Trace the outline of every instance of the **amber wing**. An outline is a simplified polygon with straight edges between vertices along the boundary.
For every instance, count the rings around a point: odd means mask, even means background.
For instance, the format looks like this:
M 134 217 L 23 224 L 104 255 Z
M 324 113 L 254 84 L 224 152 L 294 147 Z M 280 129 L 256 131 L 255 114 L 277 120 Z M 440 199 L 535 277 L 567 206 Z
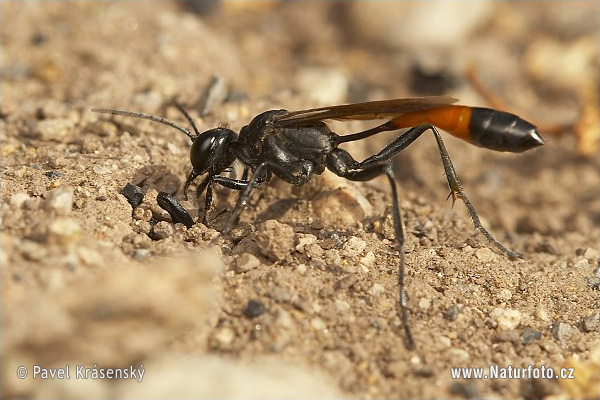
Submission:
M 301 125 L 329 119 L 340 120 L 366 120 L 381 119 L 391 117 L 410 112 L 425 110 L 455 103 L 458 99 L 448 96 L 431 96 L 427 97 L 420 97 L 375 101 L 343 105 L 323 107 L 291 112 L 282 115 L 275 118 L 275 122 L 280 126 L 288 126 Z

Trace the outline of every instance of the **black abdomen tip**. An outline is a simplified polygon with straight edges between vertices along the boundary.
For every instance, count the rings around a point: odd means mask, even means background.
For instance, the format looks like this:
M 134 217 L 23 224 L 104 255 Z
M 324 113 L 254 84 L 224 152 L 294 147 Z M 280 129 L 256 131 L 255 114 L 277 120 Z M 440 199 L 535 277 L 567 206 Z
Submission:
M 536 127 L 530 123 L 513 114 L 486 108 L 473 108 L 469 127 L 472 144 L 498 151 L 518 152 L 522 152 L 544 144 L 544 141 L 539 134 Z

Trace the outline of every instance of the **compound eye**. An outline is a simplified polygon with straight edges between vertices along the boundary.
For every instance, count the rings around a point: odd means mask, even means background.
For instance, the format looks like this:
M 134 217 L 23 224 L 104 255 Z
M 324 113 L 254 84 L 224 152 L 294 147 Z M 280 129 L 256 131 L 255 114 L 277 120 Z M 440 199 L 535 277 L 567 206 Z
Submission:
M 207 172 L 207 171 L 210 166 L 210 162 L 216 140 L 216 135 L 219 133 L 215 130 L 210 130 L 203 133 L 195 139 L 192 145 L 190 153 L 190 160 L 195 171 L 200 174 Z

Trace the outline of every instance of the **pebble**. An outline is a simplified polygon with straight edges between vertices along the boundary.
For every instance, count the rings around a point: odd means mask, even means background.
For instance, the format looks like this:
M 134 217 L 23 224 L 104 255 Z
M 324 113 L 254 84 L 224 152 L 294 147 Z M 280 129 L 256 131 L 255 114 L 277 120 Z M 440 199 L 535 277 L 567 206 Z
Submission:
M 497 322 L 498 329 L 503 330 L 512 330 L 518 327 L 520 323 L 521 319 L 521 313 L 517 310 L 510 309 L 506 308 L 494 308 L 490 314 L 491 319 Z
M 213 337 L 217 342 L 220 348 L 221 347 L 228 347 L 233 341 L 235 337 L 235 333 L 232 328 L 227 327 L 223 327 L 217 331 Z
M 342 226 L 350 226 L 371 217 L 373 213 L 373 207 L 361 192 L 350 182 L 334 175 L 330 173 L 326 173 L 321 176 L 319 182 L 320 186 L 319 191 L 311 200 L 314 212 L 317 219 L 337 227 Z
M 172 224 L 166 221 L 160 221 L 153 227 L 152 234 L 152 238 L 156 240 L 161 240 L 173 236 L 175 232 L 174 228 Z
M 133 185 L 128 182 L 123 188 L 120 193 L 125 197 L 130 205 L 134 208 L 138 207 L 142 203 L 144 195 L 144 189 L 138 186 Z
M 576 329 L 570 325 L 562 322 L 555 322 L 552 327 L 552 331 L 553 337 L 563 343 L 568 339 L 575 333 Z
M 362 264 L 367 267 L 371 267 L 374 265 L 375 261 L 375 256 L 373 252 L 372 251 L 368 251 L 365 256 L 360 259 L 361 264 Z
M 325 252 L 325 256 L 324 258 L 327 265 L 341 265 L 342 261 L 342 259 L 338 251 L 334 249 L 330 249 L 326 251 Z
M 492 342 L 499 343 L 499 342 L 503 342 L 518 343 L 520 340 L 520 336 L 518 332 L 513 330 L 509 331 L 501 331 L 495 334 L 492 338 Z
M 141 260 L 145 259 L 151 256 L 151 251 L 148 249 L 134 249 L 132 253 L 132 257 L 136 259 Z
M 362 253 L 367 246 L 367 243 L 363 240 L 357 237 L 352 237 L 344 244 L 343 251 L 343 255 L 349 257 L 353 257 L 358 255 Z
M 535 316 L 539 319 L 546 322 L 550 321 L 550 317 L 545 307 L 540 305 L 540 306 L 537 307 L 535 312 Z
M 572 268 L 577 269 L 584 269 L 588 267 L 589 267 L 589 263 L 588 259 L 584 258 L 578 260 L 573 264 Z
M 104 262 L 104 258 L 97 250 L 86 247 L 78 247 L 76 251 L 79 258 L 83 263 L 89 266 L 101 266 Z
M 449 348 L 447 351 L 449 358 L 454 360 L 455 361 L 466 361 L 470 359 L 470 357 L 469 353 L 465 350 L 458 348 L 452 347 L 454 348 Z
M 27 193 L 21 192 L 20 193 L 16 193 L 11 196 L 9 201 L 11 206 L 14 208 L 19 209 L 24 205 L 25 201 L 29 200 L 31 198 L 30 197 Z
M 48 225 L 48 238 L 51 240 L 55 240 L 59 242 L 66 243 L 73 241 L 79 238 L 82 234 L 83 230 L 77 221 L 73 219 L 69 218 L 58 218 Z
M 307 269 L 307 268 L 306 264 L 302 263 L 296 266 L 296 271 L 303 275 L 306 273 Z
M 508 289 L 501 289 L 496 296 L 499 300 L 506 301 L 510 300 L 512 297 L 512 292 Z
M 589 260 L 594 259 L 598 259 L 599 257 L 599 253 L 597 249 L 592 248 L 588 248 L 583 252 L 583 256 L 587 259 Z
M 327 327 L 326 323 L 320 318 L 318 317 L 314 317 L 316 318 L 311 319 L 311 325 L 313 328 L 314 329 L 318 331 L 324 331 Z
M 34 133 L 38 138 L 42 140 L 55 141 L 59 142 L 64 140 L 65 136 L 69 134 L 75 125 L 73 120 L 64 118 L 58 118 L 56 119 L 42 120 L 37 123 L 35 128 Z
M 257 300 L 251 299 L 247 304 L 243 312 L 245 316 L 249 318 L 253 318 L 258 316 L 266 312 L 266 306 L 261 302 Z
M 489 262 L 496 258 L 496 254 L 491 250 L 488 248 L 483 247 L 485 248 L 480 248 L 475 251 L 475 257 L 479 260 L 483 262 Z
M 439 342 L 445 347 L 450 347 L 451 345 L 451 339 L 446 336 L 440 335 L 438 338 Z
M 370 292 L 373 296 L 377 296 L 385 292 L 385 288 L 380 284 L 378 283 L 374 283 L 369 290 L 369 294 Z
M 243 273 L 256 268 L 261 265 L 260 261 L 257 257 L 252 254 L 248 253 L 243 253 L 237 257 L 234 263 L 234 271 L 237 273 Z
M 541 332 L 530 328 L 526 328 L 521 334 L 522 344 L 526 345 L 532 342 L 541 338 L 542 336 Z
M 599 327 L 599 315 L 597 314 L 591 314 L 583 319 L 583 328 L 584 332 L 597 332 Z
M 24 258 L 31 261 L 40 261 L 46 259 L 48 255 L 47 247 L 40 244 L 36 242 L 28 240 L 23 240 L 19 246 L 19 251 Z
M 418 303 L 419 307 L 420 308 L 425 310 L 430 308 L 431 304 L 431 300 L 427 298 L 421 298 Z
M 277 261 L 285 259 L 294 249 L 294 230 L 291 226 L 279 222 L 275 220 L 267 220 L 258 228 L 255 237 L 261 253 L 270 259 Z
M 341 103 L 346 99 L 348 88 L 348 80 L 345 74 L 341 70 L 327 67 L 307 67 L 301 69 L 297 77 L 297 82 L 299 89 L 307 95 L 312 100 L 316 103 L 321 105 Z
M 444 314 L 444 316 L 447 320 L 451 321 L 455 321 L 457 317 L 460 312 L 460 310 L 459 306 L 455 304 L 449 307 Z
M 65 215 L 70 213 L 72 209 L 73 205 L 73 189 L 69 188 L 56 188 L 46 193 L 44 197 L 45 197 L 44 208 L 48 211 L 53 211 L 60 215 Z
M 349 303 L 345 301 L 337 299 L 335 301 L 335 306 L 338 312 L 347 312 L 351 307 Z
M 99 175 L 104 175 L 112 173 L 112 169 L 108 167 L 100 165 L 94 165 L 92 169 L 94 173 L 95 173 Z
M 311 234 L 301 234 L 301 235 L 298 240 L 298 244 L 296 246 L 296 250 L 301 253 L 304 254 L 306 253 L 306 247 L 317 242 L 317 238 L 315 235 Z

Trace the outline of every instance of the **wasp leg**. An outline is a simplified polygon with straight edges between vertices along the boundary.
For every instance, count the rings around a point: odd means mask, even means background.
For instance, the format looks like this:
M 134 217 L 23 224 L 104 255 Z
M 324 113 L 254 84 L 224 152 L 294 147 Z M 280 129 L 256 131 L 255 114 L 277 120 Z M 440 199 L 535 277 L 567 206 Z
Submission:
M 401 217 L 398 195 L 394 176 L 390 162 L 381 163 L 364 167 L 359 163 L 347 152 L 341 149 L 335 149 L 327 156 L 327 165 L 330 170 L 340 176 L 349 180 L 356 181 L 366 181 L 371 180 L 381 175 L 386 175 L 390 184 L 392 197 L 392 213 L 393 223 L 398 249 L 400 255 L 398 280 L 400 293 L 400 316 L 405 331 L 406 347 L 410 349 L 414 348 L 414 341 L 408 321 L 407 306 L 407 298 L 404 281 L 405 271 L 405 231 L 404 224 Z
M 230 188 L 242 191 L 228 220 L 222 233 L 225 234 L 229 233 L 237 221 L 241 213 L 245 207 L 252 190 L 253 189 L 260 186 L 263 182 L 268 181 L 271 176 L 271 174 L 268 167 L 277 169 L 279 167 L 274 163 L 266 161 L 260 164 L 254 169 L 251 178 L 247 181 L 242 181 L 221 177 L 224 180 L 229 179 L 229 183 L 235 181 L 240 184 L 235 187 L 230 187 Z M 263 177 L 263 172 L 267 173 Z
M 204 209 L 199 217 L 203 224 L 207 226 L 207 214 L 212 205 L 213 195 L 213 191 L 212 186 L 213 182 L 230 189 L 239 191 L 245 189 L 248 183 L 248 180 L 239 180 L 219 175 L 212 176 L 209 176 L 203 180 L 201 184 L 197 188 L 197 197 L 199 198 L 206 187 L 206 191 L 205 204 Z
M 457 198 L 461 199 L 465 205 L 475 227 L 479 231 L 503 253 L 512 259 L 523 258 L 522 254 L 509 249 L 496 239 L 493 236 L 482 224 L 474 207 L 469 199 L 466 195 L 456 173 L 441 136 L 435 127 L 431 125 L 422 125 L 410 129 L 395 139 L 375 155 L 369 157 L 359 164 L 359 168 L 364 168 L 391 160 L 396 155 L 407 147 L 426 131 L 431 130 L 436 140 L 447 180 L 450 190 L 450 195 L 453 201 L 453 205 Z M 388 130 L 393 130 L 391 125 Z
M 189 174 L 183 189 L 184 198 L 187 200 L 188 197 L 187 194 L 188 189 L 192 182 L 200 175 L 193 170 Z

